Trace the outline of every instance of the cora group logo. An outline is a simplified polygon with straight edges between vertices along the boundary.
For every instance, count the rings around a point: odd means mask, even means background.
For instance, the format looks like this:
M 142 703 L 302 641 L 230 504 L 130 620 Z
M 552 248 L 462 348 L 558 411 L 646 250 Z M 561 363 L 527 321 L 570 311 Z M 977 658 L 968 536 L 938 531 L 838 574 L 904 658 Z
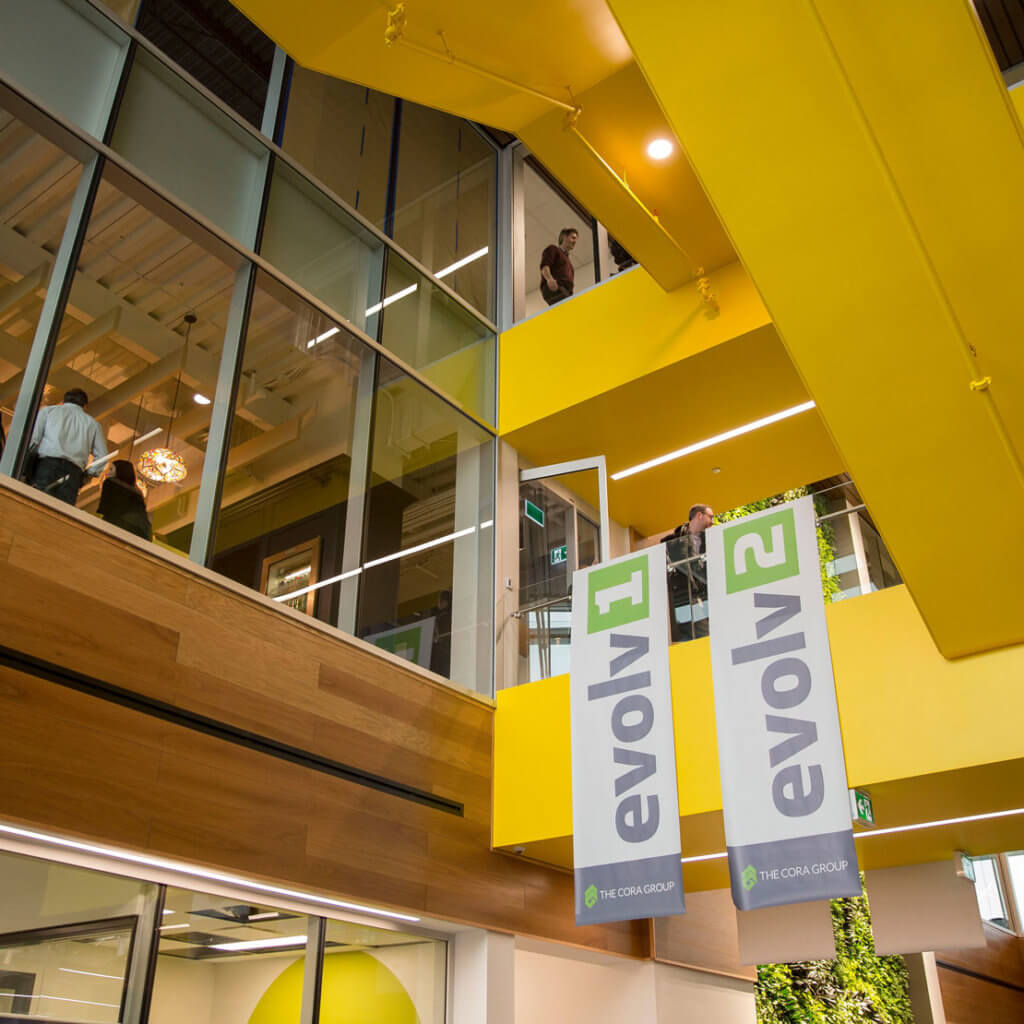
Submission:
M 596 885 L 592 884 L 584 891 L 584 900 L 585 906 L 589 909 L 593 908 L 599 900 L 599 893 Z
M 750 891 L 757 885 L 757 871 L 754 865 L 748 865 L 742 873 L 741 880 L 745 890 Z

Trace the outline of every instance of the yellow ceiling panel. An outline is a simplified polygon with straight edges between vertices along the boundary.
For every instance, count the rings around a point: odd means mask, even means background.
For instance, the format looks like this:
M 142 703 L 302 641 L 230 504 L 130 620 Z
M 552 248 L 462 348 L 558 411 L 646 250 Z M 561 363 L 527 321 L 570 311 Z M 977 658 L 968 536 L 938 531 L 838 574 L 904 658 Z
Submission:
M 536 465 L 605 454 L 610 474 L 802 403 L 809 398 L 773 328 L 769 324 L 505 434 L 504 439 Z M 690 505 L 701 501 L 722 510 L 843 472 L 843 463 L 817 413 L 813 410 L 618 481 L 609 480 L 610 517 L 649 536 L 684 521 Z M 582 475 L 577 492 L 596 506 L 596 484 Z

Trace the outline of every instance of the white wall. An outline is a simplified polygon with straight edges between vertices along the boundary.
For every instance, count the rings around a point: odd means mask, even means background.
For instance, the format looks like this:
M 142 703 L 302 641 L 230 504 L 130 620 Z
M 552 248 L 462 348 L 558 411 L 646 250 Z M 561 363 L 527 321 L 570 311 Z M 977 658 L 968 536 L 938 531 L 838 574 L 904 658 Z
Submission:
M 757 1024 L 752 983 L 651 961 L 637 961 L 528 940 L 517 940 L 515 959 L 515 1024 Z
M 654 964 L 654 974 L 658 1024 L 755 1024 L 756 1018 L 753 983 L 664 964 Z

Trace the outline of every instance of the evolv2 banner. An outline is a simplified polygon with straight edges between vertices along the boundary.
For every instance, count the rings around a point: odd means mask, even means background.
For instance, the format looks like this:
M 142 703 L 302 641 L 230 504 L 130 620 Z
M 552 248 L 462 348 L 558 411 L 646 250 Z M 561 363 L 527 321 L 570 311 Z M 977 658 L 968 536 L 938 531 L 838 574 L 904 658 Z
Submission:
M 805 498 L 708 529 L 706 533 L 711 652 L 726 839 L 734 904 L 742 910 L 835 897 L 862 895 L 850 817 L 847 781 L 823 602 L 812 497 Z
M 669 640 L 665 549 L 661 546 L 573 573 L 571 668 L 571 710 L 576 924 L 580 925 L 685 913 L 668 649 Z

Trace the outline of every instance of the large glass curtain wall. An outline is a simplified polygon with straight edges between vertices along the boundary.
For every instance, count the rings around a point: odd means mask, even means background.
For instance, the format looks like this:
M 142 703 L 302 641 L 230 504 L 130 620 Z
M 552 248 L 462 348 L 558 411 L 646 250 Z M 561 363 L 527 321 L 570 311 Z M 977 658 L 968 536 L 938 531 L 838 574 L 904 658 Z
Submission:
M 0 42 L 0 407 L 4 435 L 0 471 L 19 475 L 26 467 L 39 410 L 80 389 L 103 442 L 71 503 L 137 535 L 175 549 L 288 606 L 485 693 L 491 692 L 495 379 L 495 330 L 458 296 L 269 146 L 267 140 L 148 46 L 83 0 L 17 0 Z M 443 259 L 459 257 L 463 243 L 490 249 L 491 234 L 464 234 L 465 211 L 491 202 L 476 134 L 455 144 L 456 159 L 408 195 L 407 211 L 423 230 L 426 216 L 411 213 L 429 192 L 449 236 L 459 228 Z M 472 271 L 462 279 L 481 296 L 490 287 Z M 98 478 L 123 471 L 135 472 L 136 484 Z M 112 146 L 105 156 L 94 148 L 97 139 Z M 418 629 L 418 645 L 400 634 Z M 59 58 L 64 78 L 51 74 Z
M 8 852 L 0 852 L 0 1019 L 111 1023 L 142 1018 L 140 1009 L 147 1004 L 149 1024 L 308 1024 L 315 1019 L 302 1006 L 306 989 L 319 988 L 319 1021 L 327 1024 L 343 1021 L 387 1021 L 399 1024 L 444 1024 L 447 944 L 442 940 L 383 925 L 313 916 L 254 897 L 227 896 L 162 885 Z

